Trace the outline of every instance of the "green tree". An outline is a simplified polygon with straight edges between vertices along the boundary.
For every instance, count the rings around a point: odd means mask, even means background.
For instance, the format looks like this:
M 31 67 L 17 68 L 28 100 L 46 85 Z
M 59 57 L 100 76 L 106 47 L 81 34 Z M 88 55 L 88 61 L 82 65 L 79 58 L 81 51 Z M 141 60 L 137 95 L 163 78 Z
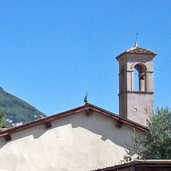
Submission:
M 6 127 L 4 115 L 4 113 L 0 108 L 0 128 L 2 128 Z
M 138 154 L 139 157 L 143 159 L 171 159 L 171 110 L 168 109 L 170 108 L 162 108 L 160 109 L 156 109 L 156 110 L 151 119 L 149 123 L 148 121 L 148 127 L 149 131 L 146 133 L 145 137 L 141 138 L 136 136 L 133 137 L 133 148 L 131 148 L 132 152 Z

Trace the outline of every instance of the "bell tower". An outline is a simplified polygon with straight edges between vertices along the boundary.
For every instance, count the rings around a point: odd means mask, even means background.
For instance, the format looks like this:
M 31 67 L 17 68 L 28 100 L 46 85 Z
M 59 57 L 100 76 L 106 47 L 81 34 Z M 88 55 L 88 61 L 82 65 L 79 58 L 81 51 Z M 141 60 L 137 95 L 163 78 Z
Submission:
M 154 80 L 153 77 L 153 59 L 156 55 L 156 53 L 146 49 L 138 47 L 136 43 L 134 47 L 127 50 L 121 54 L 116 57 L 119 63 L 119 115 L 133 121 L 145 126 L 147 125 L 147 121 L 153 109 Z

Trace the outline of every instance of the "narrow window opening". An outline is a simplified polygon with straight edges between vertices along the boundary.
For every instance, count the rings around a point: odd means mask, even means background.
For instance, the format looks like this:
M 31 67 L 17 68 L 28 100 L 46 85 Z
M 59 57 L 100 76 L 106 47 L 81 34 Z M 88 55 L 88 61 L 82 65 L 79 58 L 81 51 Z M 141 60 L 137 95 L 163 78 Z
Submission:
M 141 64 L 138 64 L 133 67 L 135 68 L 134 75 L 134 91 L 146 91 L 146 70 L 145 66 Z
M 139 74 L 137 70 L 135 70 L 134 73 L 134 91 L 139 91 Z

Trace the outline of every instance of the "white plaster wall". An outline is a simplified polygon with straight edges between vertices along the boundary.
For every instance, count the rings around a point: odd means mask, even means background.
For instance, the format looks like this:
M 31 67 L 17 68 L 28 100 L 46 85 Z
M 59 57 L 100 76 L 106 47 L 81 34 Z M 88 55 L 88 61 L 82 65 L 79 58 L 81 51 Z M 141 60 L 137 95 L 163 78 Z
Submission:
M 94 169 L 100 168 L 117 164 L 122 160 L 125 154 L 125 150 L 131 142 L 131 135 L 134 129 L 125 125 L 120 129 L 115 127 L 115 123 L 110 119 L 100 114 L 94 112 L 92 116 L 86 116 L 84 112 L 64 118 L 56 121 L 52 122 L 52 128 L 48 130 L 42 125 L 22 131 L 12 134 L 12 141 L 5 142 L 4 138 L 0 138 L 0 170 L 13 171 L 88 171 Z M 141 134 L 143 132 L 138 132 Z

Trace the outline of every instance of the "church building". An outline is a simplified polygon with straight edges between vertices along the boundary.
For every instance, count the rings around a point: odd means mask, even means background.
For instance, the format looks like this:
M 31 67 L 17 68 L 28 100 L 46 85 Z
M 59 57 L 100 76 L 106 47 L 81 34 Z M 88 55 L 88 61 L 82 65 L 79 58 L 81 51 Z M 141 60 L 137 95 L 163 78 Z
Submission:
M 4 130 L 0 131 L 0 170 L 7 171 L 88 171 L 123 163 L 128 150 L 132 142 L 132 135 L 144 136 L 148 130 L 146 125 L 152 110 L 153 110 L 153 95 L 154 91 L 153 80 L 153 60 L 156 55 L 156 53 L 146 49 L 138 47 L 136 44 L 133 48 L 127 50 L 116 57 L 119 63 L 119 115 L 113 113 L 92 104 L 86 103 L 82 106 L 32 122 Z

